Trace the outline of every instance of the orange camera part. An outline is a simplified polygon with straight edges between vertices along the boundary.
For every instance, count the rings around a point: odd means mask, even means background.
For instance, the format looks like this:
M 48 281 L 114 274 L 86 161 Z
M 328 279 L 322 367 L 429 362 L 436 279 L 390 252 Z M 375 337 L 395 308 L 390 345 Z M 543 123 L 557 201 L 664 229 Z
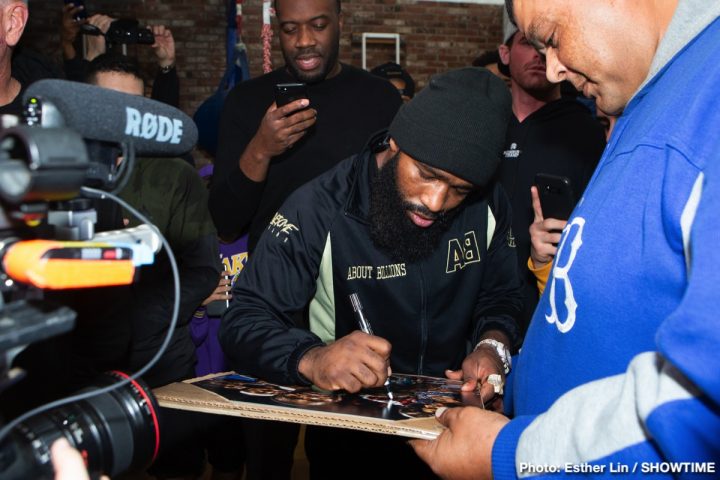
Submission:
M 82 242 L 64 242 L 49 240 L 30 240 L 16 243 L 9 247 L 2 261 L 5 272 L 15 281 L 32 285 L 39 288 L 53 290 L 126 285 L 133 283 L 135 267 L 132 248 L 104 243 Z

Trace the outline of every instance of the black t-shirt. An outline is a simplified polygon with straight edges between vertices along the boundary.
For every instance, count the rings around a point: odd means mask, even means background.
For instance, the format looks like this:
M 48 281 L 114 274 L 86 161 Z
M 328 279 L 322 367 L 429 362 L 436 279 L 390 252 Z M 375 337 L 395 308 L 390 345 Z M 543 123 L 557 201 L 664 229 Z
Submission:
M 18 47 L 13 52 L 11 69 L 12 77 L 18 81 L 21 85 L 21 90 L 12 102 L 0 107 L 0 114 L 8 114 L 21 116 L 23 104 L 22 99 L 25 89 L 37 80 L 63 78 L 62 70 L 45 56 L 34 51 L 23 47 Z
M 17 96 L 9 103 L 0 107 L 0 115 L 14 115 L 19 117 L 22 116 L 22 99 L 24 91 L 24 86 L 21 86 L 21 89 Z
M 272 159 L 265 182 L 255 182 L 245 176 L 239 168 L 239 158 L 256 132 L 265 113 L 274 100 L 274 84 L 298 81 L 283 68 L 257 78 L 240 83 L 229 93 L 224 105 L 219 128 L 218 148 L 210 198 L 210 210 L 220 235 L 230 237 L 249 231 L 249 248 L 252 250 L 275 212 L 295 189 L 324 172 L 342 160 L 360 151 L 372 133 L 387 128 L 402 102 L 397 90 L 388 82 L 354 67 L 343 64 L 340 74 L 316 84 L 307 85 L 310 106 L 318 111 L 317 122 L 305 136 L 289 151 Z
M 525 305 L 521 326 L 524 333 L 537 303 L 538 295 L 535 276 L 527 269 L 527 262 L 530 252 L 529 226 L 534 220 L 530 190 L 536 174 L 542 172 L 569 178 L 576 198 L 580 198 L 604 150 L 605 142 L 603 129 L 586 108 L 574 99 L 561 99 L 547 104 L 526 118 L 521 124 L 513 114 L 508 127 L 503 157 L 499 171 L 499 178 L 511 201 L 513 214 L 512 228 L 517 247 L 518 260 L 521 276 L 524 280 Z

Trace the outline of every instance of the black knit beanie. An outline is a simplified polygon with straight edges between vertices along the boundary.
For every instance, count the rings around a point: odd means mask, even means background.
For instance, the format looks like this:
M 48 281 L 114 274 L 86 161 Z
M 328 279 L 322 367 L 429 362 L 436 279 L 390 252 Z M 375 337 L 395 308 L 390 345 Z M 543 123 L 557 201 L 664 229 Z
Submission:
M 398 145 L 400 150 L 416 160 L 455 175 L 477 186 L 484 187 L 490 182 L 498 166 L 511 113 L 511 99 L 508 87 L 497 77 L 483 67 L 466 67 L 433 76 L 428 85 L 409 102 L 402 106 L 389 128 L 389 133 Z

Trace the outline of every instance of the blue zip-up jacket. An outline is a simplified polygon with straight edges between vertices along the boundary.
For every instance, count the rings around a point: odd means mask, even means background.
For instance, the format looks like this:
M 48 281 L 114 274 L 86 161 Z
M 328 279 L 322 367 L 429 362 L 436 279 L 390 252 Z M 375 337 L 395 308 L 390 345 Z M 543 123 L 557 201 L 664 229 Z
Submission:
M 523 478 L 585 464 L 605 466 L 591 476 L 612 476 L 621 473 L 687 477 L 711 469 L 717 477 L 720 465 L 720 209 L 720 5 L 698 0 L 681 1 L 666 35 L 670 42 L 683 35 L 687 20 L 701 18 L 705 21 L 646 82 L 627 106 L 583 198 L 564 231 L 549 283 L 536 311 L 512 376 L 514 419 L 500 432 L 493 449 L 493 472 L 496 479 Z M 659 54 L 674 46 L 661 45 Z
M 371 177 L 377 169 L 375 157 L 368 149 L 347 160 L 294 192 L 274 217 L 233 288 L 233 300 L 222 320 L 219 338 L 233 368 L 277 383 L 294 384 L 308 383 L 297 370 L 300 357 L 311 348 L 331 342 L 358 329 L 348 296 L 355 291 L 360 297 L 375 334 L 392 343 L 391 364 L 394 372 L 443 376 L 446 368 L 456 369 L 486 330 L 498 329 L 517 339 L 517 327 L 514 317 L 520 312 L 521 302 L 515 252 L 509 238 L 510 220 L 508 200 L 499 186 L 483 196 L 469 197 L 442 237 L 435 252 L 425 260 L 415 263 L 393 261 L 373 245 L 369 235 L 368 213 Z M 299 325 L 296 319 L 309 303 L 309 329 Z

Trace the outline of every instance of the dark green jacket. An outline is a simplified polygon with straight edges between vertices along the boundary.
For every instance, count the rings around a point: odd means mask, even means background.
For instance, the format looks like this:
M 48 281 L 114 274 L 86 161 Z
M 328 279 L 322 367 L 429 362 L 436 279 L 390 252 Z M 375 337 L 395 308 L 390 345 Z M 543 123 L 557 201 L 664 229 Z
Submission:
M 207 190 L 195 170 L 183 160 L 174 158 L 139 158 L 120 196 L 151 220 L 170 243 L 178 264 L 181 284 L 181 300 L 177 327 L 167 351 L 145 378 L 152 387 L 185 377 L 192 372 L 195 361 L 194 347 L 189 334 L 189 322 L 195 309 L 211 294 L 218 282 L 220 270 L 217 237 L 207 207 Z M 141 269 L 139 280 L 131 286 L 131 304 L 122 306 L 132 327 L 128 366 L 134 370 L 143 366 L 155 353 L 162 343 L 171 318 L 173 299 L 172 271 L 165 250 L 156 255 L 154 264 Z M 124 210 L 122 220 L 129 219 L 128 228 L 141 223 Z

